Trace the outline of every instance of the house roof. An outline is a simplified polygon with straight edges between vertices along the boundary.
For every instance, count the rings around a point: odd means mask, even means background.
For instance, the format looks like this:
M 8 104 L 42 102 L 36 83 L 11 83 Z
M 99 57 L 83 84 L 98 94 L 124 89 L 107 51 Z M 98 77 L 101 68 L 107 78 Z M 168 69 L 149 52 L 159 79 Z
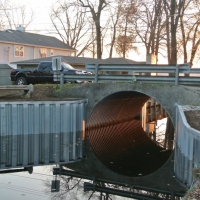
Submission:
M 140 62 L 124 58 L 108 58 L 103 60 L 108 64 L 146 64 L 146 61 L 140 61 Z
M 58 39 L 54 37 L 50 36 L 42 35 L 33 33 L 25 32 L 17 30 L 7 30 L 5 31 L 0 31 L 0 41 L 3 42 L 13 43 L 27 45 L 39 46 L 46 47 L 51 47 L 56 48 L 67 49 L 75 51 L 76 50 Z
M 66 56 L 52 56 L 54 57 L 37 58 L 39 59 L 24 60 L 10 63 L 13 64 L 38 64 L 42 61 L 52 61 L 52 58 L 55 57 L 61 57 L 61 60 L 66 62 L 72 65 L 77 65 L 94 64 L 146 64 L 146 62 L 139 62 L 124 58 L 116 58 L 98 59 L 86 57 L 82 57 Z

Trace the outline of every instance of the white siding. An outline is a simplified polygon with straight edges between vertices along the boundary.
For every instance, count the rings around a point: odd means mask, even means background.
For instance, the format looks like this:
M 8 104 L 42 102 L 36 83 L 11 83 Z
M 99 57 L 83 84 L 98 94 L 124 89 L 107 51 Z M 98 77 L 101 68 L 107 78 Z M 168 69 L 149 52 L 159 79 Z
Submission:
M 1 43 L 0 41 L 0 62 L 13 62 L 25 60 L 40 58 L 39 53 L 39 48 L 42 48 L 40 47 L 28 46 L 22 45 L 20 46 L 24 46 L 24 56 L 22 57 L 15 57 L 14 54 L 14 46 L 17 44 L 11 44 Z M 65 56 L 75 56 L 75 52 L 70 50 L 55 49 L 53 48 L 47 48 L 47 57 L 51 56 L 51 49 L 53 49 L 54 53 L 54 56 L 58 55 Z M 44 48 L 46 47 L 41 47 Z
M 11 59 L 12 61 L 12 57 L 11 52 L 13 52 L 13 45 L 7 44 L 0 44 L 0 62 L 10 62 Z

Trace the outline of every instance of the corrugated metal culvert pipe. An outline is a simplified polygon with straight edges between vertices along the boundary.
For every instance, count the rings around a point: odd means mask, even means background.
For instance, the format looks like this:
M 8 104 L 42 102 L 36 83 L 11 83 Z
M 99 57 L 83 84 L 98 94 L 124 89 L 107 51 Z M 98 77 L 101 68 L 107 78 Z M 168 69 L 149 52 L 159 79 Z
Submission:
M 171 154 L 171 150 L 166 150 L 151 140 L 143 129 L 141 124 L 140 115 L 142 107 L 150 97 L 141 93 L 125 91 L 112 94 L 101 101 L 94 109 L 89 118 L 86 128 L 87 137 L 94 152 L 100 161 L 111 170 L 117 173 L 128 176 L 134 176 L 134 177 L 147 175 L 152 173 L 159 169 L 168 159 Z

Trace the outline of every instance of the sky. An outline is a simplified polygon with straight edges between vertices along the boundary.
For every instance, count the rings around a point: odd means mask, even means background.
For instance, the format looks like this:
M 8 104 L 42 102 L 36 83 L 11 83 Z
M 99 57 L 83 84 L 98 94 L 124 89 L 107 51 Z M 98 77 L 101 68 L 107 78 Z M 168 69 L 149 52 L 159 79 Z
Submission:
M 27 32 L 34 32 L 40 34 L 48 35 L 57 37 L 59 39 L 58 35 L 53 34 L 53 30 L 51 21 L 49 16 L 52 5 L 55 5 L 57 1 L 58 0 L 13 0 L 9 0 L 10 4 L 16 5 L 18 6 L 22 5 L 26 5 L 26 9 L 29 10 L 31 7 L 35 15 L 35 17 L 34 19 L 26 29 Z M 139 53 L 140 54 L 138 54 L 131 52 L 131 53 L 127 58 L 137 61 L 143 61 L 146 59 L 145 52 L 146 52 L 144 48 L 140 48 L 138 49 Z M 103 54 L 103 58 L 108 58 L 109 54 L 109 52 L 107 48 L 104 48 Z M 118 57 L 118 56 L 115 52 L 115 56 L 114 54 L 113 57 Z M 29 20 L 30 18 L 31 17 L 27 15 L 27 19 Z M 92 55 L 85 55 L 83 56 L 89 57 Z M 138 45 L 141 46 L 141 44 Z
M 19 5 L 26 5 L 27 9 L 33 8 L 32 9 L 35 15 L 34 19 L 27 28 L 29 30 L 35 30 L 44 31 L 50 27 L 51 23 L 49 16 L 51 6 L 58 0 L 10 0 L 10 1 L 15 3 L 19 2 Z
M 26 31 L 33 31 L 39 34 L 41 34 L 53 36 L 58 37 L 58 39 L 60 39 L 57 35 L 53 35 L 53 31 L 49 15 L 52 5 L 55 5 L 58 0 L 9 0 L 10 4 L 13 4 L 18 6 L 22 5 L 26 5 L 28 9 L 32 8 L 33 12 L 34 10 L 35 17 L 34 19 L 26 29 Z M 138 53 L 133 52 L 130 52 L 126 58 L 137 61 L 145 61 L 146 59 L 146 51 L 144 45 L 145 44 L 137 44 L 138 48 Z M 167 59 L 159 55 L 158 65 L 159 64 L 167 64 Z M 104 48 L 103 54 L 103 58 L 108 58 L 109 53 L 108 49 Z M 114 54 L 113 57 L 118 57 L 118 56 L 115 52 L 115 56 Z M 178 63 L 182 64 L 182 58 Z M 85 55 L 86 57 L 90 57 L 90 55 Z M 196 65 L 196 63 L 193 64 Z M 192 66 L 195 67 L 197 66 Z

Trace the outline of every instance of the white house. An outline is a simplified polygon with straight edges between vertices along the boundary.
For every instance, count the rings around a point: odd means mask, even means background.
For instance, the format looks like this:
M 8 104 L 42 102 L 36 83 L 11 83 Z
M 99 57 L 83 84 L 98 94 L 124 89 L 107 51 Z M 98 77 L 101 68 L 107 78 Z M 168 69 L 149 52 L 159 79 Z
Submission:
M 76 54 L 76 50 L 58 39 L 54 37 L 43 35 L 33 33 L 25 32 L 25 29 L 22 27 L 18 27 L 17 30 L 12 30 L 0 31 L 0 62 L 3 63 L 7 63 L 25 60 L 40 58 L 59 55 L 68 56 L 75 56 Z

